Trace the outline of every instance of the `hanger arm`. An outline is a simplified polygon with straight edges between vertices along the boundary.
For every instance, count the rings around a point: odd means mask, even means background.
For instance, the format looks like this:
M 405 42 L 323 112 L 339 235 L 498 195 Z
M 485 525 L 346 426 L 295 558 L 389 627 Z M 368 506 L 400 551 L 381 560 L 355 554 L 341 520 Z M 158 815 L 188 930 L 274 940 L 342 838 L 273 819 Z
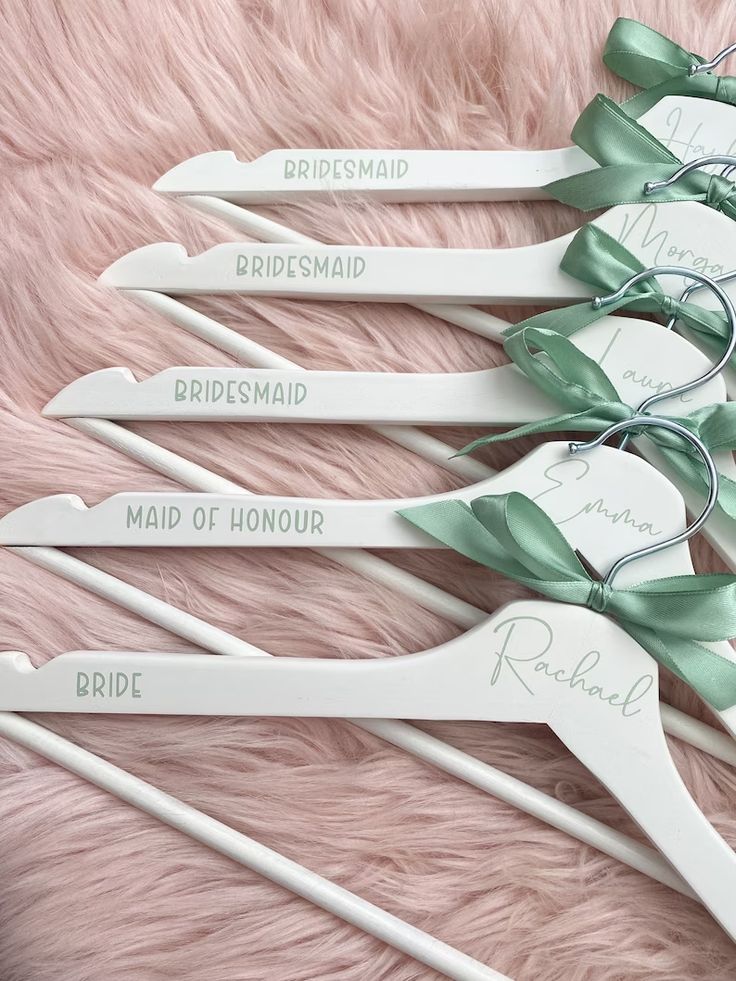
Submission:
M 375 200 L 392 202 L 533 200 L 546 197 L 541 189 L 547 183 L 592 169 L 597 163 L 574 145 L 560 149 L 495 151 L 477 150 L 335 149 L 274 149 L 251 161 L 240 161 L 232 151 L 223 150 L 200 154 L 173 167 L 154 184 L 154 190 L 167 195 L 210 195 L 241 204 L 281 203 L 319 196 L 331 197 L 338 192 L 359 193 Z M 667 96 L 637 120 L 683 161 L 702 153 L 731 153 L 736 109 L 724 103 L 681 96 Z
M 567 719 L 559 718 L 552 728 L 573 753 L 592 771 L 633 816 L 641 828 L 697 893 L 713 916 L 732 939 L 736 939 L 736 854 L 715 830 L 694 802 L 673 763 L 660 725 L 649 724 L 646 741 L 638 732 L 635 739 L 625 743 L 625 731 L 613 750 L 611 741 L 602 730 L 587 729 L 583 739 Z M 632 809 L 626 802 L 636 800 L 636 810 Z

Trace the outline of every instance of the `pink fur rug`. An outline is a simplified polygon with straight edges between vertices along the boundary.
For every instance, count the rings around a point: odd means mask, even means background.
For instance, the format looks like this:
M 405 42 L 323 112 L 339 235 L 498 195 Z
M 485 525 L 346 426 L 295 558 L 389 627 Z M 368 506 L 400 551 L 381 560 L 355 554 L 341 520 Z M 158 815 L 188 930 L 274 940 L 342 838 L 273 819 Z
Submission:
M 579 111 L 599 89 L 619 99 L 628 91 L 601 66 L 601 46 L 616 14 L 638 17 L 707 56 L 733 38 L 733 4 L 727 0 L 323 0 L 109 0 L 6 0 L 0 7 L 0 167 L 3 206 L 0 387 L 1 510 L 58 490 L 78 492 L 90 503 L 119 490 L 175 487 L 149 469 L 38 413 L 46 400 L 82 372 L 126 364 L 143 376 L 170 365 L 231 364 L 230 358 L 95 283 L 103 267 L 129 249 L 158 240 L 180 240 L 193 252 L 238 235 L 149 190 L 155 179 L 177 162 L 202 151 L 230 147 L 244 160 L 277 146 L 528 148 L 562 146 Z M 697 904 L 341 721 L 43 717 L 51 728 L 521 981 L 724 981 L 736 977 L 736 951 Z M 0 976 L 5 981 L 294 981 L 431 979 L 435 973 L 24 750 L 4 741 L 0 748 Z M 389 591 L 308 552 L 96 551 L 85 559 L 280 656 L 380 657 L 425 648 L 457 634 L 457 628 Z M 452 489 L 451 475 L 358 428 L 160 424 L 132 428 L 255 491 L 322 496 L 407 496 Z M 404 307 L 228 298 L 196 305 L 307 367 L 415 370 L 471 369 L 501 362 L 493 344 Z M 458 246 L 503 246 L 541 241 L 579 226 L 581 216 L 556 204 L 379 206 L 343 201 L 272 210 L 274 216 L 326 241 Z M 6 553 L 0 555 L 0 648 L 26 650 L 38 664 L 69 648 L 188 650 L 178 639 Z M 439 723 L 423 728 L 619 829 L 638 834 L 616 803 L 544 727 Z M 707 816 L 736 845 L 735 771 L 673 740 L 675 762 Z M 520 591 L 451 555 L 392 554 L 391 560 L 491 611 Z M 694 713 L 701 712 L 693 696 L 665 679 L 664 697 Z M 487 456 L 502 467 L 529 448 L 513 445 Z M 717 568 L 713 555 L 700 548 L 700 569 Z M 440 434 L 459 447 L 471 432 Z

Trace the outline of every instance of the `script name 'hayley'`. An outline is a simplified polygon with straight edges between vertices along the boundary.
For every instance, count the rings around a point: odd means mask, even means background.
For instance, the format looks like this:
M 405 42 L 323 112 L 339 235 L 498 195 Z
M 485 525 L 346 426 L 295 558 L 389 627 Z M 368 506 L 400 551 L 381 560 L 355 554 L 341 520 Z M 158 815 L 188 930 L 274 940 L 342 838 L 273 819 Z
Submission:
M 736 138 L 732 139 L 728 145 L 724 147 L 722 138 L 715 143 L 704 143 L 703 139 L 711 139 L 703 136 L 704 126 L 702 120 L 697 122 L 693 119 L 686 117 L 682 108 L 678 106 L 669 113 L 665 121 L 670 131 L 665 134 L 657 134 L 659 140 L 679 157 L 685 163 L 696 158 L 718 154 L 732 155 L 736 149 Z
M 367 260 L 358 254 L 338 254 L 283 254 L 256 255 L 238 254 L 236 262 L 236 276 L 247 276 L 253 279 L 358 279 L 364 274 Z
M 537 617 L 521 616 L 504 621 L 495 629 L 503 638 L 500 649 L 495 652 L 496 661 L 490 682 L 493 687 L 510 674 L 533 696 L 538 685 L 533 676 L 546 678 L 554 683 L 618 711 L 625 719 L 638 715 L 641 709 L 633 707 L 645 697 L 655 683 L 655 676 L 650 673 L 643 674 L 619 691 L 606 687 L 595 674 L 602 666 L 602 653 L 592 648 L 579 657 L 571 667 L 560 667 L 554 663 L 554 633 L 549 623 Z M 536 642 L 531 640 L 532 633 L 521 625 L 534 625 L 537 635 Z
M 396 157 L 359 157 L 333 158 L 287 158 L 284 162 L 283 176 L 285 180 L 318 180 L 327 181 L 372 180 L 398 180 L 406 176 L 409 166 L 407 159 Z

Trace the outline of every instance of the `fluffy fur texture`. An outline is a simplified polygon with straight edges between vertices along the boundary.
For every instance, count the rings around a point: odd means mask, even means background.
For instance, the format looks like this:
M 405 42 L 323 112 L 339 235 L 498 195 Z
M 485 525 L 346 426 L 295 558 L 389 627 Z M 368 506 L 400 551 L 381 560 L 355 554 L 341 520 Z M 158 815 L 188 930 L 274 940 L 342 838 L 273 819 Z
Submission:
M 205 0 L 6 0 L 0 7 L 0 169 L 2 184 L 0 415 L 1 509 L 56 491 L 78 491 L 91 503 L 118 490 L 172 488 L 168 481 L 62 424 L 40 418 L 42 404 L 79 373 L 124 364 L 144 375 L 173 364 L 230 364 L 228 357 L 96 284 L 100 271 L 121 253 L 157 239 L 182 241 L 192 252 L 237 235 L 150 191 L 153 180 L 179 160 L 212 148 L 231 148 L 245 160 L 276 146 L 524 148 L 563 146 L 579 110 L 597 90 L 621 98 L 627 90 L 601 66 L 600 47 L 616 14 L 634 15 L 707 55 L 733 38 L 733 3 L 704 0 Z M 699 906 L 507 806 L 441 774 L 343 722 L 89 717 L 43 718 L 44 724 L 522 981 L 725 981 L 736 976 L 735 949 Z M 206 981 L 430 979 L 433 972 L 14 745 L 0 745 L 0 975 L 4 981 Z M 91 562 L 281 656 L 379 657 L 420 649 L 453 636 L 458 629 L 387 590 L 308 552 L 109 551 L 84 554 Z M 256 491 L 323 496 L 404 496 L 452 489 L 453 477 L 370 433 L 353 428 L 164 424 L 133 428 Z M 307 367 L 413 370 L 471 369 L 502 361 L 498 347 L 405 307 L 225 298 L 196 305 Z M 543 240 L 579 226 L 580 215 L 555 204 L 381 206 L 339 201 L 273 210 L 275 216 L 326 241 L 458 246 L 513 245 Z M 28 651 L 37 663 L 73 648 L 178 650 L 184 643 L 6 553 L 0 557 L 0 647 Z M 443 723 L 426 729 L 622 830 L 637 833 L 615 802 L 543 727 Z M 515 587 L 447 554 L 391 555 L 392 559 L 491 611 L 520 592 Z M 673 741 L 675 761 L 705 813 L 736 844 L 736 773 Z M 701 711 L 692 695 L 664 679 L 665 697 L 695 713 Z M 504 466 L 529 448 L 510 445 L 493 453 L 494 465 Z M 699 568 L 716 569 L 714 556 L 700 547 Z M 471 432 L 442 433 L 459 446 Z

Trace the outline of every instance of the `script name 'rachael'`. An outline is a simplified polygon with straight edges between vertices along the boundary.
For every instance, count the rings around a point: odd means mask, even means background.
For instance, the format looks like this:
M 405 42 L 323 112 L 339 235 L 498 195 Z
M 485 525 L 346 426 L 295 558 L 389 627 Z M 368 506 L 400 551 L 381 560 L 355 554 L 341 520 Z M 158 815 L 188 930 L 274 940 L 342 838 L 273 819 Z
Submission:
M 357 254 L 345 254 L 342 250 L 339 254 L 269 254 L 265 255 L 251 254 L 238 254 L 236 264 L 236 276 L 247 276 L 253 279 L 327 279 L 331 280 L 342 279 L 357 280 L 364 274 L 366 267 L 366 258 Z

